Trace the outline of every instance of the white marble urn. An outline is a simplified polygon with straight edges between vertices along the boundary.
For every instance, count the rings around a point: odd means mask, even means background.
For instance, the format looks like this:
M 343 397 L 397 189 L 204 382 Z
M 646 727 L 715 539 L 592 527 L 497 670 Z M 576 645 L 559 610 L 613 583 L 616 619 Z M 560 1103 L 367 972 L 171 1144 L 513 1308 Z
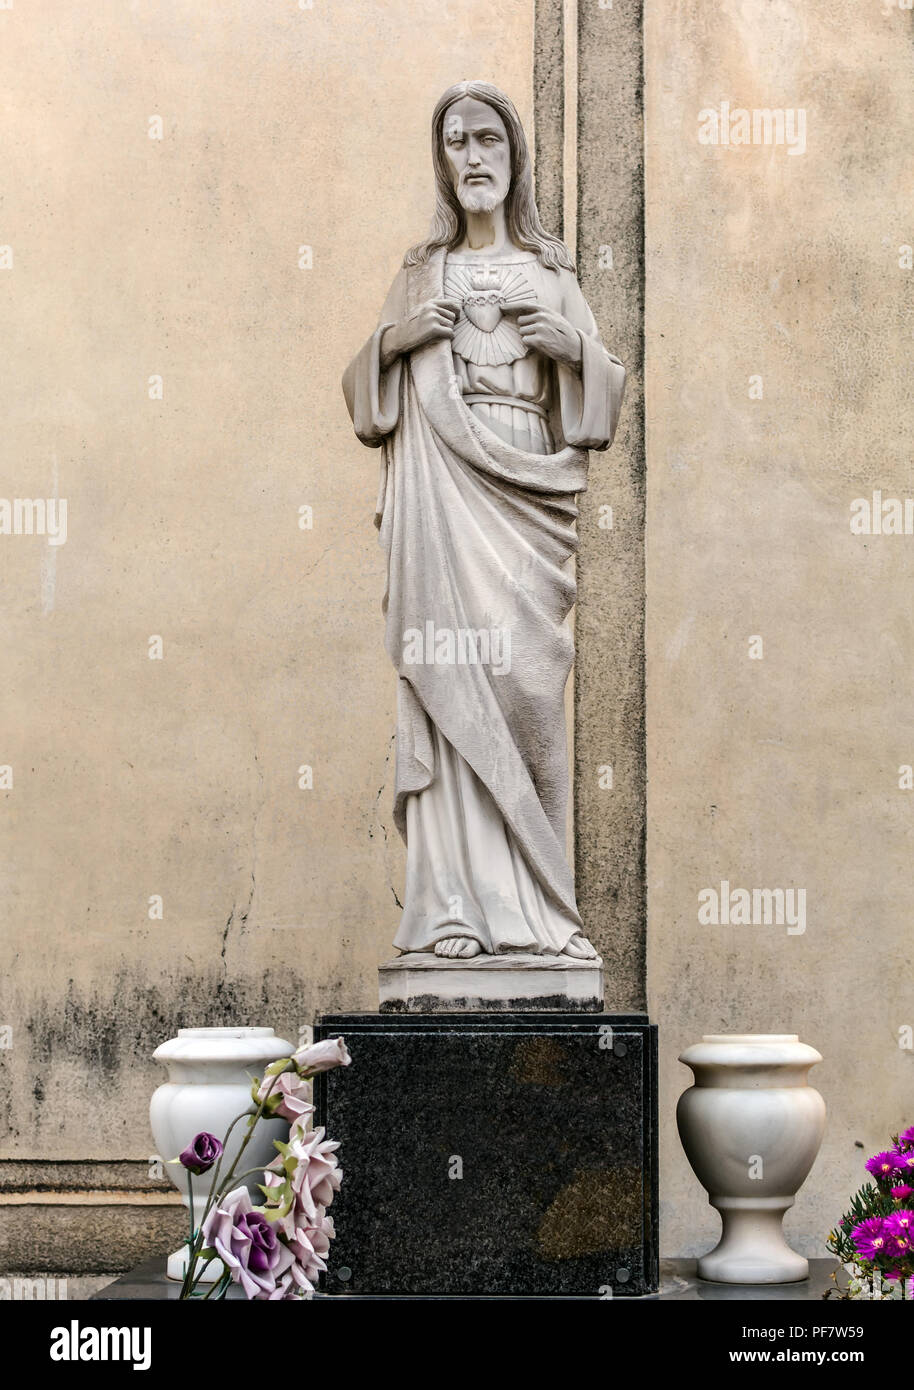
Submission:
M 180 1192 L 186 1209 L 189 1203 L 186 1169 L 168 1162 L 184 1150 L 197 1134 L 205 1130 L 222 1140 L 233 1118 L 252 1107 L 251 1083 L 270 1062 L 293 1053 L 294 1045 L 275 1035 L 272 1028 L 262 1027 L 179 1028 L 178 1036 L 159 1046 L 152 1056 L 168 1068 L 168 1080 L 155 1091 L 150 1102 L 150 1123 L 157 1152 L 165 1162 L 165 1172 Z M 265 1166 L 277 1155 L 272 1141 L 288 1139 L 289 1122 L 281 1119 L 261 1119 L 242 1159 L 238 1172 Z M 199 1226 L 215 1170 L 194 1178 L 194 1226 Z M 246 1124 L 241 1120 L 232 1132 L 222 1164 L 222 1175 L 227 1173 L 243 1141 Z M 187 1251 L 184 1245 L 168 1257 L 167 1270 L 169 1278 L 184 1279 Z M 256 1185 L 264 1179 L 257 1172 L 243 1182 L 257 1202 L 262 1198 Z M 203 1282 L 211 1282 L 223 1273 L 219 1261 L 213 1261 L 203 1276 Z
M 823 1059 L 817 1050 L 800 1042 L 797 1035 L 729 1035 L 707 1035 L 683 1052 L 679 1059 L 693 1070 L 696 1083 L 680 1097 L 676 1113 L 680 1137 L 691 1166 L 722 1218 L 722 1236 L 716 1248 L 698 1260 L 698 1276 L 711 1281 L 740 1284 L 793 1283 L 808 1277 L 808 1261 L 788 1247 L 782 1231 L 783 1216 L 810 1171 L 821 1144 L 825 1123 L 825 1104 L 820 1094 L 808 1084 L 808 1070 Z

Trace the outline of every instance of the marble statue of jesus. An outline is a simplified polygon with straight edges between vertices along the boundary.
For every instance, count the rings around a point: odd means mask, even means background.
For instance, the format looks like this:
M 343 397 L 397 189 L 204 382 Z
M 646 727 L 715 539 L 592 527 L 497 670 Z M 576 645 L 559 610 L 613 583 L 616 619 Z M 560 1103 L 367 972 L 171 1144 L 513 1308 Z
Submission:
M 623 366 L 602 344 L 564 244 L 544 231 L 535 208 L 527 140 L 512 102 L 487 82 L 461 82 L 444 93 L 434 112 L 431 135 L 438 204 L 429 238 L 408 252 L 384 304 L 378 327 L 345 372 L 343 388 L 358 439 L 381 450 L 382 473 L 377 522 L 387 560 L 386 647 L 398 673 L 395 819 L 407 845 L 406 893 L 395 945 L 403 952 L 432 952 L 452 960 L 511 952 L 592 960 L 597 954 L 584 932 L 564 847 L 568 775 L 563 693 L 573 659 L 573 641 L 565 621 L 576 595 L 567 564 L 576 549 L 576 496 L 586 485 L 588 451 L 608 448 L 614 436 L 626 380 Z

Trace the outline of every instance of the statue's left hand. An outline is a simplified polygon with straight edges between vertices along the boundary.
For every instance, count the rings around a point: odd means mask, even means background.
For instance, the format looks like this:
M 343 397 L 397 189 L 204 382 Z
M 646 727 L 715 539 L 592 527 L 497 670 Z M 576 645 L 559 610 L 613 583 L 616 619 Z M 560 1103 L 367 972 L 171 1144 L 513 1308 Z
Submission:
M 517 325 L 524 343 L 531 349 L 537 351 L 553 360 L 575 368 L 580 366 L 582 359 L 582 346 L 579 332 L 561 313 L 535 303 L 524 303 L 510 306 L 510 312 L 517 314 Z

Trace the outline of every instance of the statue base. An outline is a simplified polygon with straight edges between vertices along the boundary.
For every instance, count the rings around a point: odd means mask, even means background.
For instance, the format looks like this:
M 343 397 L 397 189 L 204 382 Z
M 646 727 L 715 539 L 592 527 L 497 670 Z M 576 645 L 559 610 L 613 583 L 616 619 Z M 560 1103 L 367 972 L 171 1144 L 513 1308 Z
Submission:
M 336 1230 L 321 1288 L 333 1297 L 564 1297 L 603 1299 L 651 1294 L 658 1289 L 657 1084 L 657 1031 L 642 1014 L 519 1013 L 326 1015 L 314 1028 L 317 1041 L 344 1035 L 354 1064 L 315 1077 L 316 1122 L 337 1142 L 344 1180 L 331 1208 Z
M 603 959 L 580 960 L 565 956 L 547 956 L 522 953 L 494 956 L 482 955 L 466 960 L 449 960 L 428 952 L 411 952 L 381 965 L 378 972 L 381 1013 L 504 1012 L 559 1010 L 567 1012 L 599 1013 L 603 1008 Z

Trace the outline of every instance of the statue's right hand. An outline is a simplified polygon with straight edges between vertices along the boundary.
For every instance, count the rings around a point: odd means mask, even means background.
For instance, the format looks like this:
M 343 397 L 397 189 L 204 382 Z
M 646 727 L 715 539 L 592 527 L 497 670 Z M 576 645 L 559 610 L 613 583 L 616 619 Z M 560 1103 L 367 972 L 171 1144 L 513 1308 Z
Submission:
M 427 300 L 385 334 L 385 350 L 393 350 L 399 354 L 408 353 L 432 341 L 452 337 L 460 306 L 457 301 L 444 298 Z

